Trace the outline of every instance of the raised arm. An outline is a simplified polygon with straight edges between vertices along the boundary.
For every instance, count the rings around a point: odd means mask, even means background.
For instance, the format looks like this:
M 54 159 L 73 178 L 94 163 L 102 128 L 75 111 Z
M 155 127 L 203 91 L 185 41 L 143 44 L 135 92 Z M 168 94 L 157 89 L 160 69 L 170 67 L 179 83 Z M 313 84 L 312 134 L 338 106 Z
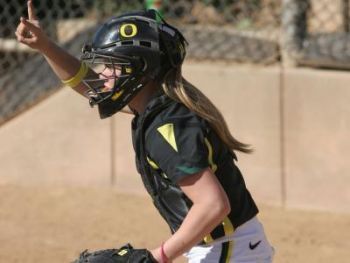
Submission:
M 27 4 L 28 6 L 28 19 L 21 17 L 20 22 L 15 33 L 18 41 L 40 52 L 45 58 L 58 78 L 62 80 L 70 80 L 82 72 L 81 63 L 78 59 L 67 52 L 50 39 L 40 27 L 38 19 L 36 18 L 33 5 L 32 0 L 28 0 Z M 75 78 L 79 81 L 71 82 L 72 88 L 79 93 L 84 96 L 88 88 L 77 78 Z M 87 75 L 92 76 L 97 74 L 89 68 Z

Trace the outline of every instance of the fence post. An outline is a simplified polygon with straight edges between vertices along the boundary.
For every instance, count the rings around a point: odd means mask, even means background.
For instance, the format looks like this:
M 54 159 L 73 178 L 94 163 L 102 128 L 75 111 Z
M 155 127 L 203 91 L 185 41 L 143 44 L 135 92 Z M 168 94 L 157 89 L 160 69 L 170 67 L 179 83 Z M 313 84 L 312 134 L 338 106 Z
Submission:
M 344 32 L 349 33 L 350 30 L 349 25 L 350 18 L 349 17 L 349 0 L 342 0 L 342 4 L 343 20 L 343 24 Z
M 282 22 L 280 43 L 282 59 L 282 64 L 287 67 L 296 66 L 299 57 L 302 56 L 303 42 L 306 37 L 307 31 L 307 12 L 309 4 L 309 0 L 283 0 L 282 5 L 281 22 Z

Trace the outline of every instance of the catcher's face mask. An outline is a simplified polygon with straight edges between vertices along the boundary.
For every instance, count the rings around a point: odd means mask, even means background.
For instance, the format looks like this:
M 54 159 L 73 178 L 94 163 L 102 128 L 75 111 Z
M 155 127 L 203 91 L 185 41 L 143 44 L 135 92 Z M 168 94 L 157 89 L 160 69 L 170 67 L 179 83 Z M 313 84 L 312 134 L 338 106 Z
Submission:
M 89 89 L 86 95 L 90 98 L 90 106 L 98 105 L 101 118 L 105 118 L 110 116 L 124 107 L 146 83 L 142 81 L 142 70 L 143 62 L 138 58 L 130 58 L 120 54 L 106 54 L 103 52 L 93 52 L 85 51 L 90 47 L 85 47 L 82 59 L 83 60 L 92 66 L 99 77 L 90 79 L 86 77 L 83 81 L 84 83 Z

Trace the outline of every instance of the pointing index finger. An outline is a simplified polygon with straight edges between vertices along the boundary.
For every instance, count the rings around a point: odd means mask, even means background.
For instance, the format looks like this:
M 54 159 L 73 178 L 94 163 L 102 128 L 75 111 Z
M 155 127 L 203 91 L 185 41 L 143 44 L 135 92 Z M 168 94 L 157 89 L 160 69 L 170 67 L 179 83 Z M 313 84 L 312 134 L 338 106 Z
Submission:
M 36 18 L 33 6 L 32 0 L 28 0 L 27 2 L 28 10 L 28 19 L 31 20 L 37 20 L 37 18 Z

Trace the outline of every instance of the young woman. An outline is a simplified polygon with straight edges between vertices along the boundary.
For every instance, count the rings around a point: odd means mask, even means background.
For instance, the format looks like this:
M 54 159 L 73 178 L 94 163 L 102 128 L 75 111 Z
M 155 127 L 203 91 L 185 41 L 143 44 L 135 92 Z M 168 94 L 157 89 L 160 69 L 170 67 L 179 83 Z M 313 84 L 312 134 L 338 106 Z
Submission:
M 154 10 L 130 13 L 109 20 L 99 28 L 91 44 L 84 47 L 81 61 L 74 58 L 50 40 L 41 29 L 34 15 L 32 2 L 28 0 L 28 11 L 29 19 L 22 18 L 16 32 L 18 41 L 36 49 L 43 54 L 54 71 L 61 80 L 76 91 L 89 99 L 91 105 L 97 105 L 101 118 L 106 118 L 119 111 L 128 111 L 135 115 L 132 124 L 133 143 L 136 154 L 136 164 L 144 184 L 156 207 L 171 229 L 172 235 L 157 248 L 150 251 L 158 262 L 170 262 L 183 254 L 192 262 L 272 262 L 273 250 L 268 242 L 261 224 L 256 217 L 258 210 L 235 163 L 235 150 L 247 153 L 251 151 L 247 145 L 240 142 L 231 135 L 224 119 L 220 113 L 207 97 L 182 77 L 181 66 L 185 57 L 186 41 L 180 32 L 160 18 Z

